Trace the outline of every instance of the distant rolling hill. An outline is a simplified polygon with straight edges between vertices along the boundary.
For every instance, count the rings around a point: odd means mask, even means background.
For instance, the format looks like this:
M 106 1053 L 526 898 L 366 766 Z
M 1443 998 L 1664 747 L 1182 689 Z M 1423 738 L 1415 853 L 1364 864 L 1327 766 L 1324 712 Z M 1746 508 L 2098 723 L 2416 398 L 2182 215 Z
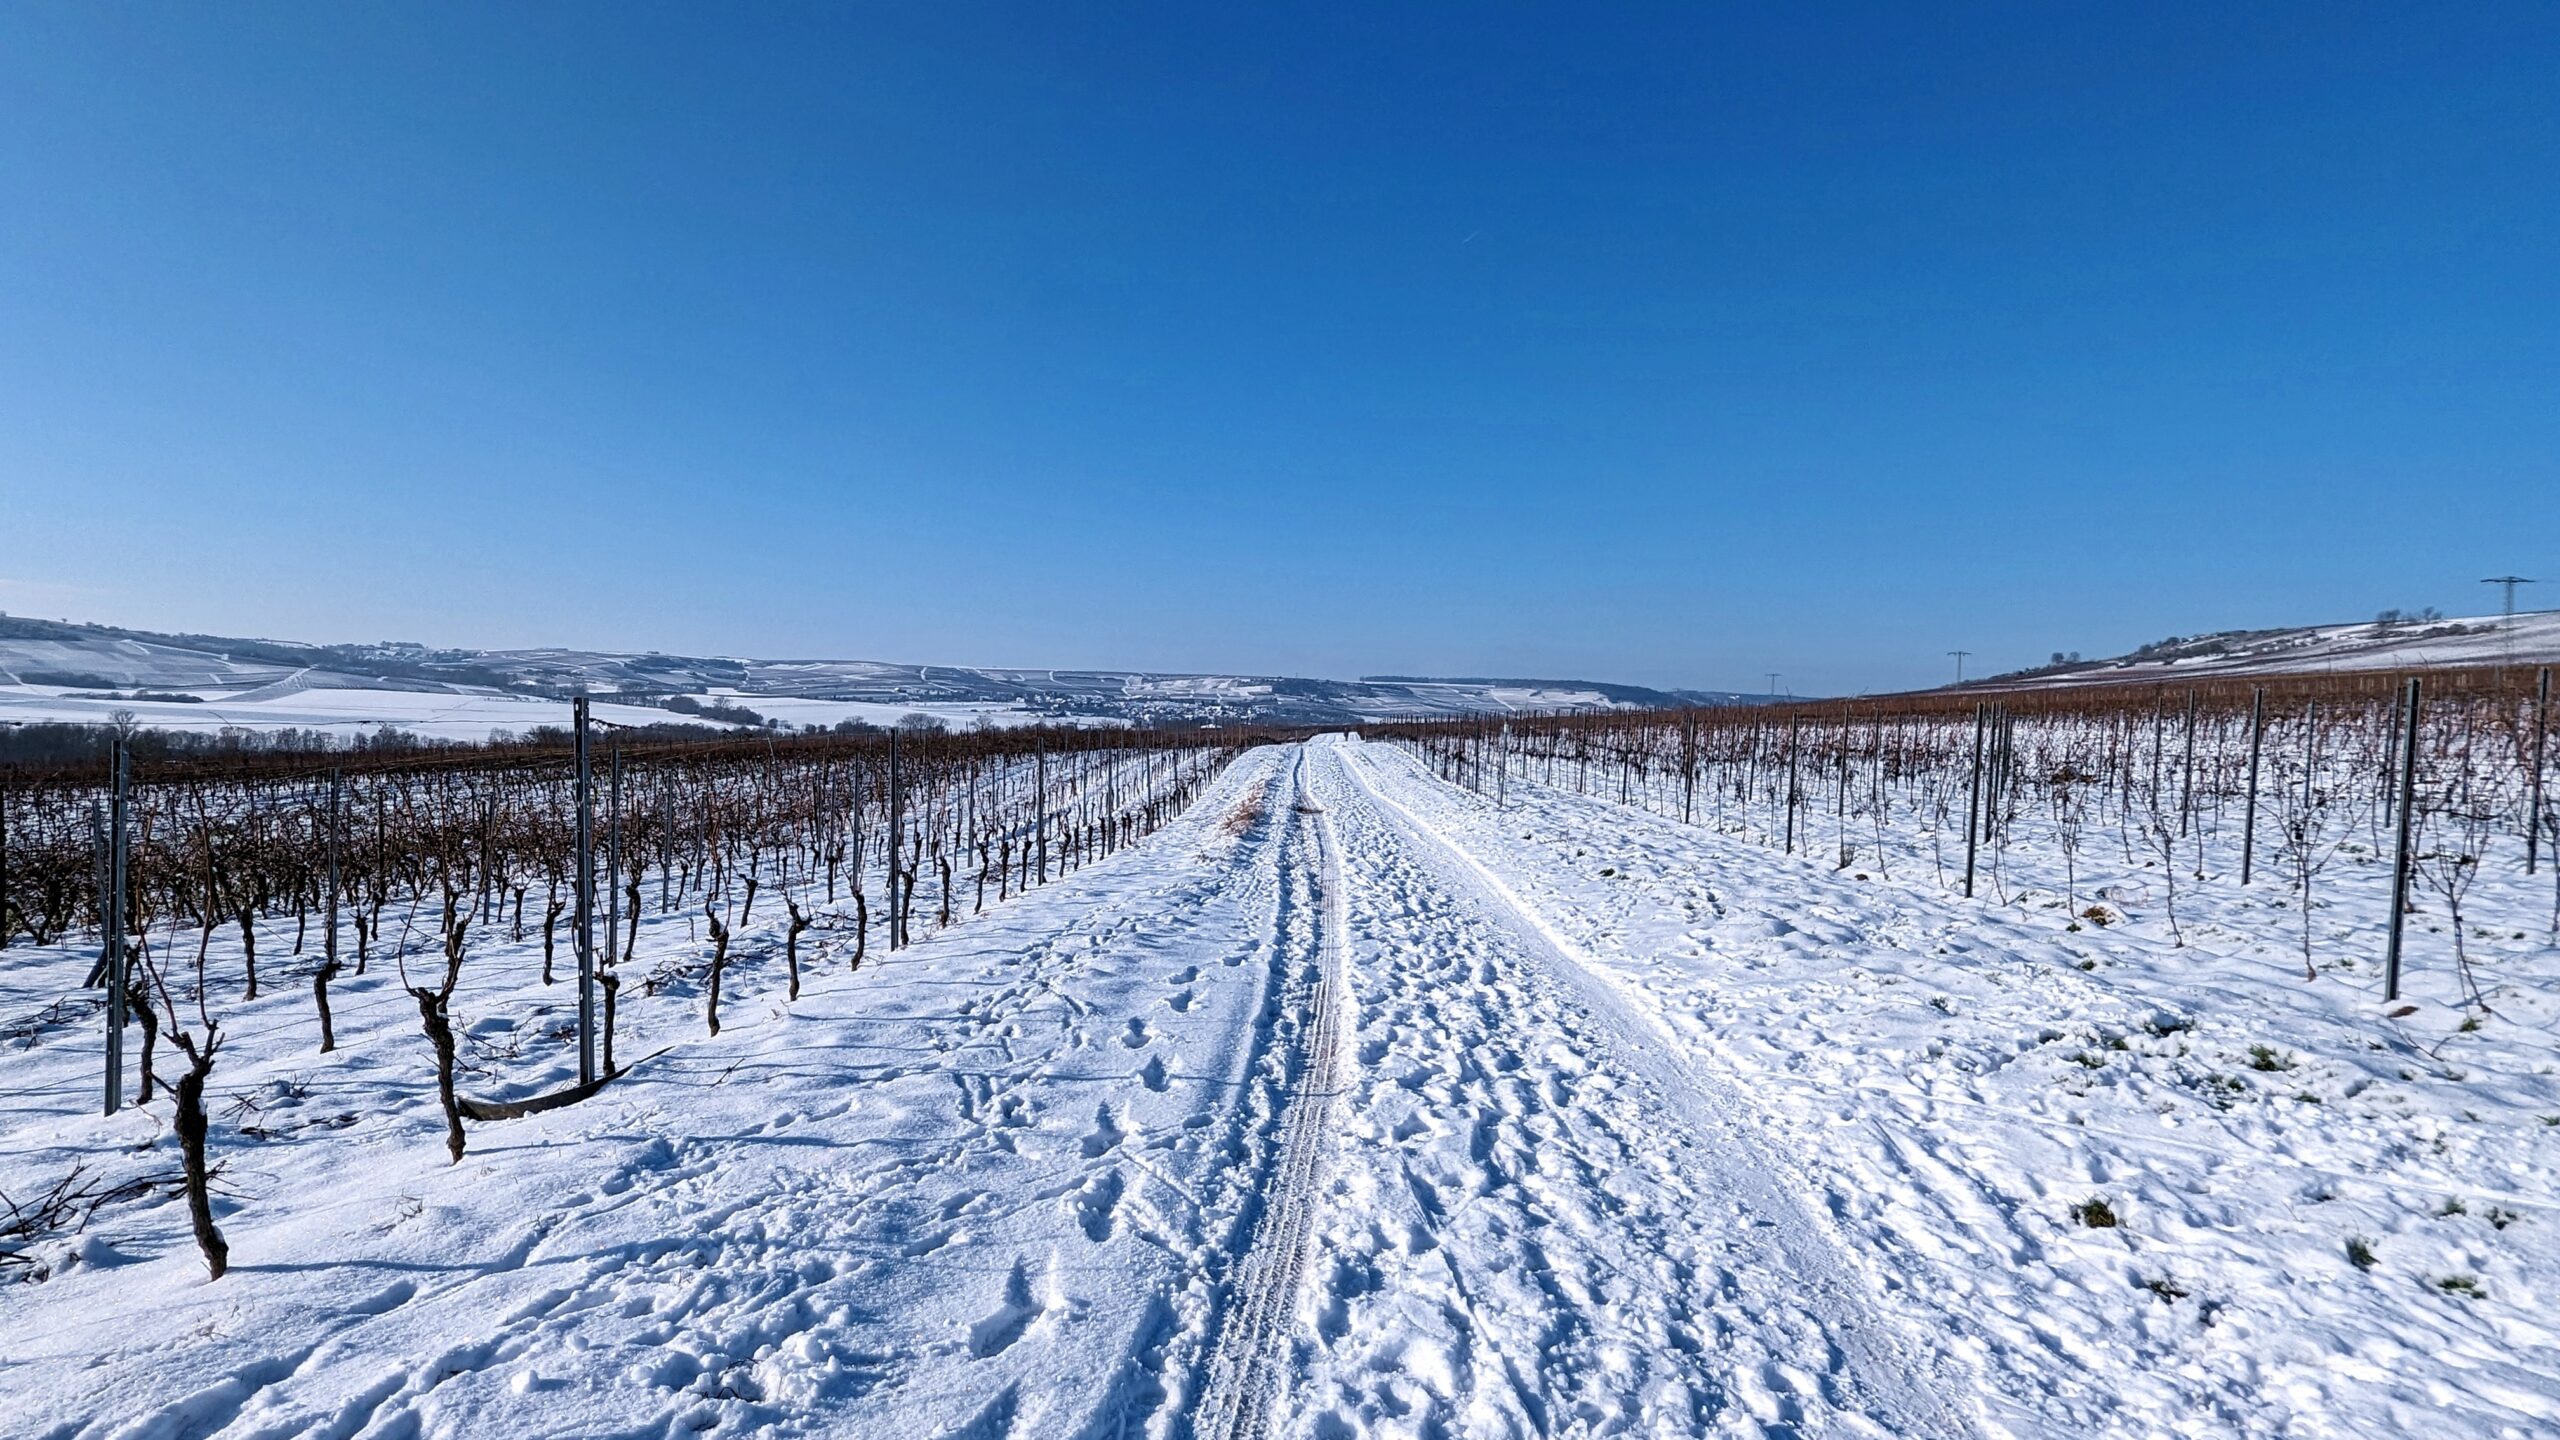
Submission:
M 1054 669 L 990 669 L 847 660 L 774 660 L 558 649 L 470 650 L 404 644 L 318 645 L 0 617 L 0 723 L 99 722 L 121 709 L 151 727 L 350 730 L 390 724 L 431 737 L 466 739 L 566 722 L 565 700 L 582 692 L 597 698 L 597 716 L 623 725 L 670 721 L 822 727 L 848 720 L 885 724 L 922 713 L 956 726 L 978 723 L 1188 724 L 1255 723 L 1324 725 L 1526 710 L 1585 710 L 1758 700 L 1729 692 L 1670 691 L 1584 681 L 1383 676 L 1344 681 L 1287 677 Z
M 2560 663 L 2560 611 L 2540 611 L 2504 617 L 2404 617 L 2344 624 L 2227 631 L 2163 640 L 2118 657 L 2033 668 L 1970 683 L 1966 688 L 2079 684 L 2517 664 Z

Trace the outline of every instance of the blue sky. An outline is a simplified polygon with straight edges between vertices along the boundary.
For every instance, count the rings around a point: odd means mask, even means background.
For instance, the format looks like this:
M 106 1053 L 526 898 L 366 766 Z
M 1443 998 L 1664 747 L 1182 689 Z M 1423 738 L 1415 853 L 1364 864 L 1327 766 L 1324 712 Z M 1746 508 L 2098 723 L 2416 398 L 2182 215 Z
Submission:
M 2560 575 L 2560 7 L 2102 6 L 234 6 L 22 4 L 0 11 L 0 609 L 149 626 L 288 636 L 1173 669 L 1565 675 L 1704 687 L 1840 692 L 1934 682 L 1958 645 L 1997 667 L 2203 629 L 2490 605 L 2484 574 Z

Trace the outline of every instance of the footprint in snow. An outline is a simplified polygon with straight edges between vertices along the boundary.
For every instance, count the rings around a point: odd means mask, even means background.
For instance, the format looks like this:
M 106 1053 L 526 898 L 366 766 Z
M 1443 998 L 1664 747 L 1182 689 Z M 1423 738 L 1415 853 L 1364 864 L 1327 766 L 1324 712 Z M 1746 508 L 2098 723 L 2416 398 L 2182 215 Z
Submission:
M 1086 1158 L 1097 1158 L 1120 1144 L 1128 1134 L 1118 1126 L 1111 1113 L 1109 1105 L 1097 1106 L 1095 1128 L 1082 1141 L 1082 1152 Z
M 1000 1353 L 1019 1340 L 1026 1329 L 1043 1311 L 1031 1292 L 1025 1264 L 1018 1259 L 1011 1270 L 1002 1302 L 997 1309 L 970 1327 L 969 1344 L 972 1356 L 984 1359 Z
M 1076 1193 L 1075 1206 L 1081 1225 L 1089 1240 L 1100 1243 L 1110 1238 L 1113 1231 L 1117 1207 L 1125 1191 L 1125 1179 L 1116 1166 L 1090 1181 Z
M 362 1316 L 377 1316 L 403 1305 L 415 1296 L 417 1286 L 412 1282 L 403 1279 L 349 1306 L 349 1313 Z

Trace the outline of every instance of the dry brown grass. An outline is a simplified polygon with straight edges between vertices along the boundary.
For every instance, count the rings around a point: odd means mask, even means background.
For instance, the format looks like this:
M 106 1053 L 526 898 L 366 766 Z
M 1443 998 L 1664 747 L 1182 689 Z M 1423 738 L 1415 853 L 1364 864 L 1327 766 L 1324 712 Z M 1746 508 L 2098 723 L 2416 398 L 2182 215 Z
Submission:
M 1236 837 L 1242 837 L 1260 820 L 1267 808 L 1271 784 L 1267 779 L 1261 786 L 1241 799 L 1225 820 L 1222 827 L 1225 834 Z

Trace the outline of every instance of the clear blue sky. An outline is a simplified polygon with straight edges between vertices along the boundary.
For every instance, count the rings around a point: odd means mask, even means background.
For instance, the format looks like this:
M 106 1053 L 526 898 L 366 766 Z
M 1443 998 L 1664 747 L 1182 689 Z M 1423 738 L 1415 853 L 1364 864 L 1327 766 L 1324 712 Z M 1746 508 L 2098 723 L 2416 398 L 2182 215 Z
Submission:
M 279 637 L 1308 673 L 1506 673 L 1833 692 L 1933 682 L 1962 645 L 1978 670 L 2204 629 L 2493 604 L 2478 577 L 2518 570 L 2560 596 L 2560 5 L 1866 6 L 242 6 L 18 3 L 0 22 L 0 609 Z

